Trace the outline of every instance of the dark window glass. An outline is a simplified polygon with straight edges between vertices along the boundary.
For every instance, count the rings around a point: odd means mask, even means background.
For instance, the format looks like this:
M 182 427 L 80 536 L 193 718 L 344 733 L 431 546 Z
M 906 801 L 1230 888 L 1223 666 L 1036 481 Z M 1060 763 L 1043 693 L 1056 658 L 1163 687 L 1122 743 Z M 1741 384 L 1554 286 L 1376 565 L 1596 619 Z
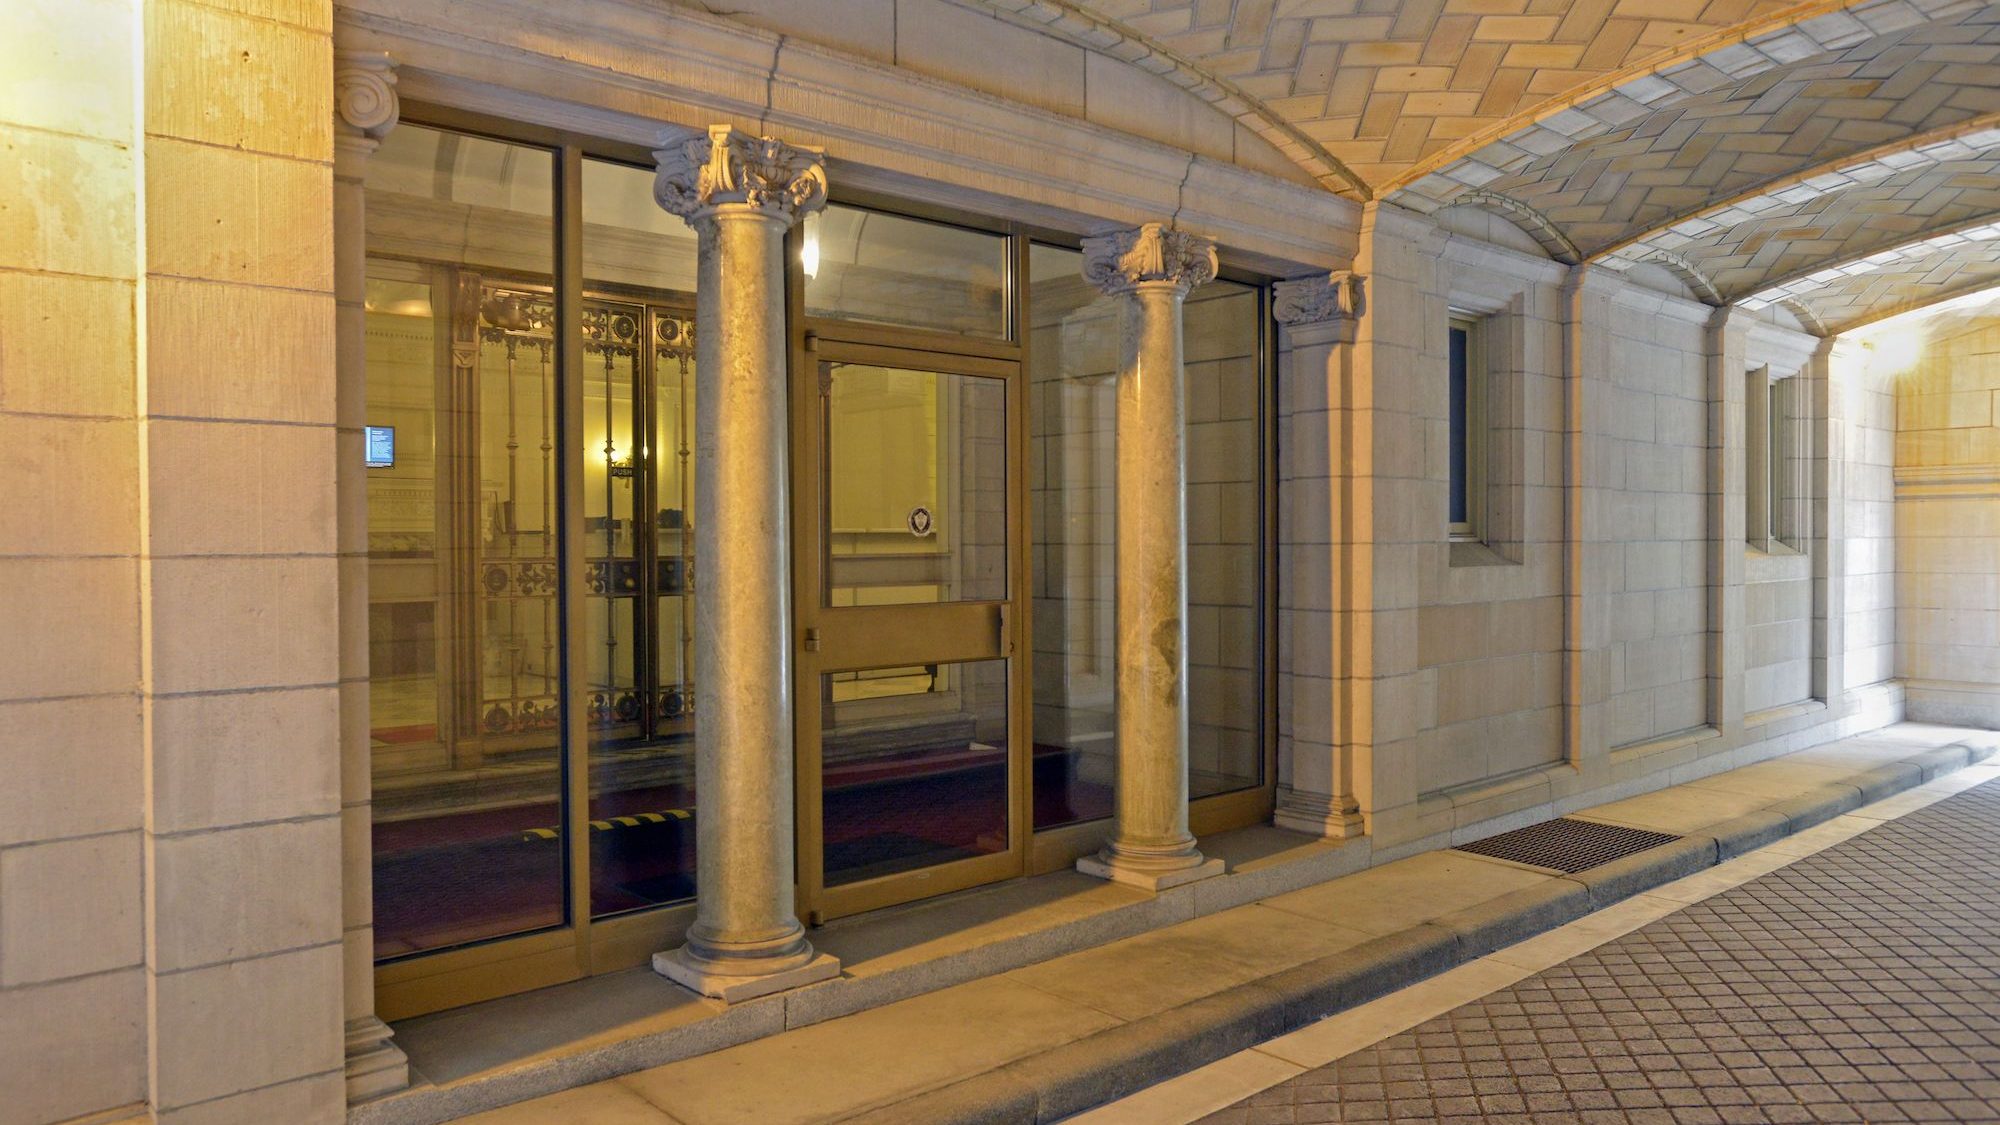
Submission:
M 1463 327 L 1455 325 L 1449 329 L 1449 371 L 1448 384 L 1449 406 L 1449 521 L 1457 527 L 1469 524 L 1469 474 L 1468 441 L 1470 434 L 1468 386 L 1469 332 Z

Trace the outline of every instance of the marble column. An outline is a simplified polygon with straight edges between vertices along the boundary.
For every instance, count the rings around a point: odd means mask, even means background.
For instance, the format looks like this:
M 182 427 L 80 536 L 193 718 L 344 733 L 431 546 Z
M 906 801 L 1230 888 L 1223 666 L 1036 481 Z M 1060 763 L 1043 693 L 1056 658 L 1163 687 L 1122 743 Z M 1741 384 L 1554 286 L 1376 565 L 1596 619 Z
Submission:
M 1351 723 L 1354 681 L 1340 643 L 1353 607 L 1352 576 L 1357 535 L 1350 516 L 1355 506 L 1354 481 L 1346 467 L 1353 461 L 1355 412 L 1351 409 L 1355 338 L 1365 289 L 1359 276 L 1343 271 L 1280 282 L 1274 288 L 1274 314 L 1281 327 L 1281 421 L 1279 485 L 1281 544 L 1278 628 L 1288 643 L 1280 644 L 1279 780 L 1274 821 L 1278 826 L 1331 838 L 1359 835 L 1363 829 L 1353 784 Z
M 1223 861 L 1203 858 L 1188 827 L 1188 764 L 1185 408 L 1182 337 L 1183 307 L 1188 291 L 1216 276 L 1214 243 L 1156 222 L 1084 240 L 1084 276 L 1120 302 L 1121 347 L 1116 406 L 1116 703 L 1117 765 L 1114 833 L 1100 853 L 1077 861 L 1083 872 L 1156 891 L 1222 873 Z
M 408 1086 L 408 1059 L 391 1040 L 392 1031 L 375 1015 L 371 821 L 372 769 L 369 724 L 369 601 L 367 485 L 363 429 L 366 421 L 365 292 L 365 178 L 368 159 L 398 119 L 395 64 L 379 51 L 336 51 L 335 63 L 334 257 L 336 310 L 336 469 L 339 665 L 339 737 L 341 765 L 343 876 L 343 969 L 347 1094 L 351 1103 Z
M 788 228 L 825 202 L 826 183 L 821 153 L 716 125 L 703 136 L 674 141 L 657 150 L 656 200 L 689 222 L 698 235 L 695 550 L 697 909 L 684 946 L 655 955 L 655 970 L 695 991 L 730 1003 L 837 976 L 839 961 L 812 948 L 795 913 L 793 740 L 787 352 L 784 244 Z

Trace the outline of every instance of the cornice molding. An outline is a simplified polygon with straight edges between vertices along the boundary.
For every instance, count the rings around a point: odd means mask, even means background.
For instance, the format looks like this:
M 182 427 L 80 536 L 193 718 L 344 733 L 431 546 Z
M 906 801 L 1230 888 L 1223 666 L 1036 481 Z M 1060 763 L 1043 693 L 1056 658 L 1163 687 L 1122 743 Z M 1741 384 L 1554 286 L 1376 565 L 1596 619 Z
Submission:
M 482 20 L 467 22 L 453 0 L 345 0 L 336 10 L 335 40 L 340 47 L 386 51 L 397 59 L 401 98 L 478 112 L 653 149 L 665 124 L 696 134 L 715 122 L 826 149 L 828 176 L 835 187 L 882 193 L 1083 234 L 1112 225 L 1132 225 L 1177 212 L 1175 226 L 1216 238 L 1233 264 L 1280 276 L 1350 264 L 1358 244 L 1359 205 L 1326 191 L 1208 159 L 1075 118 L 1040 110 L 699 12 L 646 0 L 594 0 L 588 9 L 529 0 L 482 0 Z

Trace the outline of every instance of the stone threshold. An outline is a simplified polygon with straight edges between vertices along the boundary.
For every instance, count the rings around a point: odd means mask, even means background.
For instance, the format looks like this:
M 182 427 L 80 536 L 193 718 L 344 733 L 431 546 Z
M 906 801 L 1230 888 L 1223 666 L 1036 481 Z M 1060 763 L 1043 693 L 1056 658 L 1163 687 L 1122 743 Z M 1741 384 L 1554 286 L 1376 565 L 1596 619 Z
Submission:
M 684 1120 L 1048 1121 L 1078 1112 L 1342 1010 L 1988 756 L 1992 747 L 1925 739 L 1897 739 L 1895 727 L 1568 815 L 1680 833 L 1682 840 L 1573 876 L 1453 852 L 1431 852 L 1371 868 L 1368 840 L 1324 841 L 1264 826 L 1204 839 L 1204 849 L 1229 861 L 1231 874 L 1152 895 L 1064 871 L 835 922 L 814 932 L 815 942 L 844 961 L 842 978 L 730 1007 L 695 997 L 641 968 L 408 1021 L 396 1029 L 420 1078 L 411 1089 L 351 1108 L 350 1122 L 422 1125 L 602 1082 Z M 860 1044 L 907 1024 L 928 1052 L 914 1069 Z M 1047 1026 L 1001 1032 L 991 1022 L 1007 1013 Z M 771 1069 L 770 1084 L 743 1079 Z
M 1263 825 L 1203 837 L 1204 854 L 1227 862 L 1227 874 L 1153 894 L 1068 870 L 1001 883 L 839 920 L 810 931 L 814 945 L 842 960 L 841 977 L 781 994 L 728 1005 L 697 996 L 643 966 L 395 1023 L 395 1041 L 411 1056 L 412 1087 L 349 1107 L 349 1125 L 426 1125 L 691 1057 L 914 997 L 1321 883 L 1370 866 L 1369 839 L 1329 840 Z

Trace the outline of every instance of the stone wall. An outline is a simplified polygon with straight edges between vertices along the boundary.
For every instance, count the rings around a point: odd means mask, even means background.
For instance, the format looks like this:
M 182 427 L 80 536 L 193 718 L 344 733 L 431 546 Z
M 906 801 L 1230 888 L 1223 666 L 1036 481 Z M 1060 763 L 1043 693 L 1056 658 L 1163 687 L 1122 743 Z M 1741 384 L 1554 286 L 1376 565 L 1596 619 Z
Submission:
M 1845 613 L 1839 622 L 1844 633 L 1842 686 L 1852 689 L 1885 682 L 1897 675 L 1897 540 L 1895 487 L 1896 441 L 1896 395 L 1893 377 L 1865 363 L 1865 353 L 1857 346 L 1836 350 L 1833 365 L 1837 401 L 1844 410 L 1834 431 L 1836 467 L 1842 480 L 1844 535 L 1836 542 L 1844 574 Z
M 1628 285 L 1616 291 L 1609 305 L 1607 362 L 1598 370 L 1586 370 L 1586 589 L 1603 601 L 1594 642 L 1601 641 L 1608 715 L 1604 736 L 1611 748 L 1632 745 L 1687 731 L 1708 722 L 1708 496 L 1714 488 L 1708 456 L 1709 392 L 1705 307 Z
M 1906 680 L 1911 718 L 2000 727 L 2000 321 L 1983 316 L 1971 322 L 1952 321 L 1933 336 L 1914 365 L 1896 375 L 1896 504 L 1899 672 Z M 1878 350 L 1878 367 L 1888 361 Z
M 140 457 L 137 294 L 144 261 L 138 244 L 142 173 L 133 105 L 141 28 L 127 3 L 34 4 L 12 11 L 0 58 L 10 95 L 0 106 L 0 335 L 0 637 L 0 875 L 0 1092 L 0 1123 L 32 1125 L 141 1101 L 146 1097 L 147 997 L 142 880 L 144 747 L 137 687 L 140 677 Z
M 341 902 L 334 567 L 331 3 L 33 4 L 0 49 L 0 69 L 31 94 L 6 100 L 7 198 L 0 238 L 0 432 L 7 483 L 0 516 L 0 698 L 0 886 L 0 1123 L 53 1121 L 147 1101 L 162 1122 L 197 1113 L 242 1120 L 335 1120 L 343 1103 L 340 952 Z

